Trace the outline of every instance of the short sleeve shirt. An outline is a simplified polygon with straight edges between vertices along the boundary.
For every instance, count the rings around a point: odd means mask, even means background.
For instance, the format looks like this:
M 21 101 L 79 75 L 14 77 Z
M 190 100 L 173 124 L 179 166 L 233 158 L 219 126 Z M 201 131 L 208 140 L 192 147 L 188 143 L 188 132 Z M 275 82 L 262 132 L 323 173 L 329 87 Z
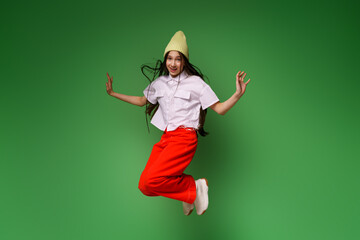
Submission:
M 168 132 L 174 130 L 181 125 L 197 129 L 199 125 L 199 120 L 200 106 L 204 110 L 220 100 L 219 99 L 209 85 L 202 80 L 199 76 L 193 75 L 188 75 L 184 70 L 182 73 L 174 78 L 169 75 L 159 77 L 146 87 L 146 88 L 143 92 L 148 101 L 153 104 L 159 103 L 159 107 L 152 119 L 151 123 L 158 128 L 163 131 L 167 128 Z

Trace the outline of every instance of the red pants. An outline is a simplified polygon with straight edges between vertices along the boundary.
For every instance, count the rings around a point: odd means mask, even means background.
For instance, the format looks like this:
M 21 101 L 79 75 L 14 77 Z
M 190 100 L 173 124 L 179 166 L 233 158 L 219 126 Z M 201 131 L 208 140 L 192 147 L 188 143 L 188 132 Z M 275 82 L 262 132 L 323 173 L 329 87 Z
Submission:
M 141 175 L 139 183 L 139 189 L 144 195 L 151 196 L 163 196 L 192 204 L 195 200 L 196 196 L 196 187 L 194 178 L 191 176 L 183 173 L 186 168 L 190 163 L 195 153 L 197 146 L 197 134 L 195 130 L 190 128 L 182 128 L 180 127 L 173 131 L 169 131 L 165 130 L 159 142 L 154 145 L 151 154 L 144 170 Z

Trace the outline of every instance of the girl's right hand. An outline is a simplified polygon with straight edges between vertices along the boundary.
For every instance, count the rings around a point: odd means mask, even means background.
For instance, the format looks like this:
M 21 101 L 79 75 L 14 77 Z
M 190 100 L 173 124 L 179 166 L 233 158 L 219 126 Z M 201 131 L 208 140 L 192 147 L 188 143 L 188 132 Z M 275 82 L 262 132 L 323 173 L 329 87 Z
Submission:
M 106 89 L 108 94 L 111 95 L 115 92 L 113 90 L 112 87 L 113 77 L 110 78 L 109 74 L 107 73 L 108 82 L 106 82 Z

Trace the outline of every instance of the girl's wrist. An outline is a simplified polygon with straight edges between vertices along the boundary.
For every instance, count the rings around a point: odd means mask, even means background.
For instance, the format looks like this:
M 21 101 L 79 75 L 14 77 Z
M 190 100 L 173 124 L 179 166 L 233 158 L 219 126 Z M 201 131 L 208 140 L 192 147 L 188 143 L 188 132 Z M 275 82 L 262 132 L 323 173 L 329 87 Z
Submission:
M 241 92 L 236 91 L 234 95 L 236 96 L 234 97 L 238 97 L 236 98 L 240 99 L 242 95 L 241 96 Z

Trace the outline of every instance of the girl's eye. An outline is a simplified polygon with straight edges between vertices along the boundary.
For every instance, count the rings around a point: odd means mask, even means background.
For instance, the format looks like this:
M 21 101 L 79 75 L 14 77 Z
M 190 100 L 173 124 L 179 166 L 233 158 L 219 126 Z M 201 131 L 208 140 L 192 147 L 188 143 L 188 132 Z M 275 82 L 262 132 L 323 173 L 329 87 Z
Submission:
M 170 57 L 166 58 L 169 60 L 172 60 L 172 58 Z M 181 61 L 181 59 L 174 59 L 177 61 Z

